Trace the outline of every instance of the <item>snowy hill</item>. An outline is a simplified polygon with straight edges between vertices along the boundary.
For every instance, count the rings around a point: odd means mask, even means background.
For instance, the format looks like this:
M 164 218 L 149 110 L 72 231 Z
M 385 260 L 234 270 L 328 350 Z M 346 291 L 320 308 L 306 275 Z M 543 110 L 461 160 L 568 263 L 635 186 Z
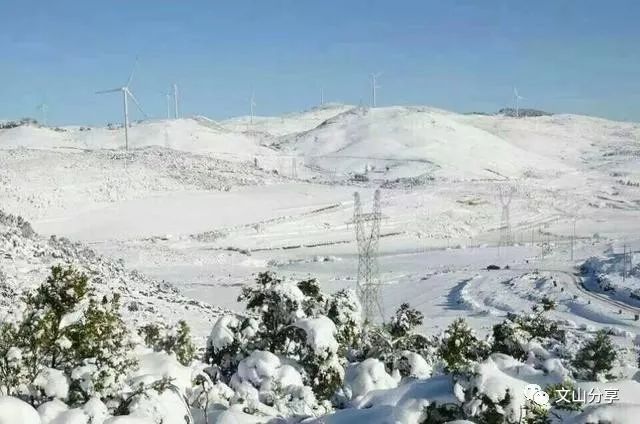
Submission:
M 304 294 L 288 283 L 315 276 L 321 289 L 331 296 L 356 286 L 359 261 L 354 222 L 354 190 L 360 193 L 364 213 L 371 211 L 373 191 L 380 187 L 380 239 L 376 257 L 380 273 L 380 314 L 386 323 L 405 302 L 425 317 L 419 328 L 435 343 L 417 353 L 413 341 L 392 360 L 384 352 L 361 358 L 326 362 L 339 364 L 342 410 L 314 402 L 308 385 L 280 357 L 249 349 L 231 378 L 215 384 L 205 397 L 212 407 L 207 421 L 193 402 L 194 422 L 259 422 L 303 416 L 325 423 L 372 421 L 414 424 L 426 422 L 427 406 L 441 403 L 470 406 L 462 387 L 455 387 L 436 353 L 449 336 L 442 331 L 455 319 L 464 316 L 483 339 L 512 314 L 526 314 L 551 299 L 554 307 L 545 315 L 556 321 L 568 339 L 514 339 L 524 352 L 502 352 L 478 360 L 467 394 L 478 388 L 493 401 L 512 395 L 505 409 L 511 423 L 522 409 L 524 387 L 531 382 L 546 387 L 572 377 L 577 388 L 596 387 L 573 369 L 571 357 L 602 328 L 620 350 L 609 381 L 598 386 L 620 389 L 620 403 L 572 413 L 573 423 L 599 422 L 594 417 L 621 416 L 629 408 L 635 424 L 638 394 L 636 346 L 640 312 L 636 297 L 638 266 L 625 273 L 626 253 L 632 248 L 631 262 L 638 263 L 637 215 L 640 208 L 639 129 L 635 124 L 569 115 L 520 119 L 500 116 L 466 116 L 426 107 L 357 108 L 330 106 L 280 118 L 257 118 L 253 128 L 243 128 L 245 118 L 220 123 L 204 118 L 135 123 L 130 132 L 131 151 L 122 151 L 123 129 L 69 127 L 58 130 L 29 126 L 0 130 L 0 208 L 29 218 L 38 232 L 57 237 L 39 237 L 26 222 L 0 213 L 0 310 L 6 310 L 22 291 L 43 281 L 51 264 L 72 264 L 91 275 L 99 293 L 121 293 L 126 321 L 133 328 L 149 322 L 186 320 L 193 328 L 198 347 L 204 347 L 204 335 L 213 328 L 212 339 L 222 341 L 234 336 L 235 314 L 215 320 L 223 309 L 241 312 L 236 300 L 261 271 L 276 271 L 286 284 L 274 291 L 294 296 L 276 304 L 286 306 Z M 154 393 L 137 412 L 145 417 L 158 413 L 153 422 L 184 422 L 183 399 L 200 399 L 204 386 L 191 386 L 192 371 L 200 372 L 206 365 L 197 361 L 184 370 L 186 382 L 172 401 Z M 321 313 L 329 308 L 318 303 L 295 328 L 305 331 L 308 347 L 318 346 L 312 334 L 331 334 Z M 285 403 L 275 402 L 271 388 L 293 381 Z M 160 368 L 160 378 L 175 375 L 141 357 L 141 373 Z M 506 212 L 497 192 L 513 187 L 514 196 Z M 515 244 L 501 242 L 505 220 Z M 368 169 L 368 180 L 350 181 L 352 175 Z M 515 327 L 517 338 L 530 320 L 523 318 Z M 237 326 L 244 338 L 253 325 Z M 607 281 L 617 288 L 613 293 L 601 287 Z M 58 236 L 90 243 L 91 249 Z M 71 422 L 59 417 L 42 423 Z M 465 422 L 489 422 L 482 417 Z M 281 316 L 301 318 L 290 311 Z
M 93 210 L 98 207 L 130 200 L 147 198 L 163 194 L 180 192 L 227 191 L 233 187 L 260 185 L 281 180 L 278 176 L 255 167 L 252 162 L 241 162 L 221 159 L 163 148 L 150 147 L 126 152 L 118 152 L 102 150 L 40 150 L 24 149 L 0 150 L 0 196 L 2 207 L 33 220 L 44 216 L 51 218 Z M 46 131 L 38 128 L 28 128 L 34 134 Z
M 168 121 L 151 121 L 134 124 L 129 131 L 129 144 L 131 149 L 155 146 L 196 153 L 211 154 L 233 160 L 252 160 L 257 156 L 273 156 L 273 151 L 260 145 L 258 140 L 243 134 L 230 132 L 209 123 L 192 119 L 181 119 Z M 85 149 L 122 149 L 124 145 L 124 134 L 123 129 L 67 127 L 60 131 L 28 125 L 0 131 L 0 149 L 20 147 L 38 149 L 68 148 Z
M 458 115 L 454 118 L 459 122 L 475 126 L 507 141 L 517 147 L 573 166 L 596 165 L 603 154 L 618 150 L 632 149 L 637 151 L 637 142 L 640 138 L 640 127 L 637 123 L 609 121 L 605 119 L 578 115 L 559 115 L 517 119 L 501 116 Z
M 191 319 L 199 337 L 204 336 L 210 324 L 223 310 L 204 303 L 187 298 L 170 285 L 152 280 L 135 271 L 131 272 L 125 269 L 122 263 L 101 256 L 82 244 L 72 242 L 64 238 L 45 238 L 35 233 L 28 222 L 0 211 L 0 294 L 0 314 L 5 315 L 24 292 L 42 283 L 47 276 L 51 265 L 72 265 L 87 273 L 93 281 L 97 294 L 119 293 L 123 300 L 122 304 L 127 321 L 137 326 L 159 319 L 169 322 L 175 322 L 181 319 Z
M 316 107 L 304 112 L 284 115 L 280 117 L 275 117 L 253 116 L 253 124 L 251 124 L 251 117 L 247 116 L 233 118 L 220 122 L 222 126 L 236 132 L 242 132 L 247 131 L 267 134 L 273 136 L 279 136 L 307 131 L 316 127 L 326 120 L 337 115 L 353 108 L 351 105 L 335 104 L 327 104 L 322 106 Z
M 289 153 L 305 157 L 305 163 L 341 173 L 362 172 L 367 168 L 384 169 L 386 178 L 408 177 L 426 173 L 453 178 L 506 176 L 515 178 L 531 168 L 548 175 L 568 168 L 562 164 L 517 147 L 486 131 L 460 122 L 453 114 L 433 109 L 413 107 L 390 107 L 372 109 L 360 108 L 347 111 L 328 120 L 313 130 L 282 138 L 280 142 L 281 148 Z

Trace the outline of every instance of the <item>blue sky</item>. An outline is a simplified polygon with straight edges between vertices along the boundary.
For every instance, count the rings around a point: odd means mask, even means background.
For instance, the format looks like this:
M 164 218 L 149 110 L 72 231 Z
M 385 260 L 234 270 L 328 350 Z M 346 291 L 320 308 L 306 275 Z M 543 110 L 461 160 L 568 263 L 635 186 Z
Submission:
M 140 62 L 131 88 L 150 115 L 166 116 L 165 93 L 171 83 L 178 82 L 182 94 L 184 115 L 202 114 L 219 119 L 248 113 L 250 93 L 255 91 L 258 115 L 273 115 L 310 108 L 319 102 L 321 86 L 327 101 L 367 104 L 370 100 L 368 74 L 381 71 L 378 105 L 426 104 L 457 111 L 494 111 L 510 104 L 514 84 L 526 99 L 522 105 L 558 112 L 580 113 L 640 122 L 640 0 L 486 0 L 395 1 L 365 0 L 302 0 L 226 1 L 113 0 L 107 1 L 67 0 L 2 0 L 0 20 L 0 119 L 37 116 L 36 106 L 44 101 L 50 106 L 50 121 L 57 124 L 121 122 L 120 98 L 116 95 L 94 95 L 94 91 L 123 85 L 137 56 Z

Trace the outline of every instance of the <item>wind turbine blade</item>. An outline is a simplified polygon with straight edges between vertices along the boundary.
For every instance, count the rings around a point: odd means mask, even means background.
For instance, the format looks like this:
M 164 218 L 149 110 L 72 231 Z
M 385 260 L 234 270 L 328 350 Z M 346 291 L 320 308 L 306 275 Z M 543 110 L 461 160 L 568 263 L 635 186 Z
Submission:
M 137 107 L 144 116 L 146 118 L 149 116 L 146 114 L 137 100 L 130 90 L 126 89 L 126 93 L 133 101 Z
M 95 94 L 101 94 L 117 92 L 122 91 L 122 88 L 117 88 L 113 89 L 105 90 L 95 92 Z
M 138 64 L 138 57 L 136 57 L 134 64 L 129 77 L 126 85 L 124 86 L 128 88 L 131 83 L 136 69 Z

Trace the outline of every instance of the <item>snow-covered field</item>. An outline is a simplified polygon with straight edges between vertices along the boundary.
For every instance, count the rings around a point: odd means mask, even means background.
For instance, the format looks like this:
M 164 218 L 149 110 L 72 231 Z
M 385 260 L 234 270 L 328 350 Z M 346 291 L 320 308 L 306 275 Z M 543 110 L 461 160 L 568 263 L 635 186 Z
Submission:
M 0 131 L 0 210 L 26 218 L 40 236 L 24 236 L 1 225 L 0 252 L 0 280 L 3 292 L 14 295 L 42 280 L 55 260 L 75 261 L 108 279 L 107 287 L 127 293 L 126 304 L 134 302 L 150 306 L 129 314 L 135 324 L 155 314 L 172 323 L 185 318 L 201 346 L 222 310 L 241 311 L 236 297 L 261 272 L 269 269 L 286 278 L 316 277 L 326 292 L 356 287 L 358 261 L 353 222 L 354 191 L 360 192 L 365 211 L 370 210 L 375 188 L 380 188 L 382 217 L 379 253 L 381 317 L 385 322 L 405 301 L 425 315 L 422 331 L 430 336 L 442 332 L 456 317 L 463 317 L 483 336 L 509 313 L 525 313 L 548 297 L 558 304 L 549 314 L 573 331 L 589 333 L 606 328 L 621 346 L 631 347 L 640 327 L 640 268 L 636 264 L 640 247 L 640 125 L 572 115 L 517 119 L 500 116 L 462 115 L 426 107 L 354 108 L 343 105 L 329 105 L 303 113 L 255 119 L 252 125 L 246 117 L 217 122 L 204 118 L 136 123 L 130 131 L 131 150 L 124 153 L 122 129 L 72 127 L 59 130 L 27 126 Z M 392 383 L 387 394 L 372 394 L 358 402 L 359 407 L 390 408 L 438 389 L 434 380 L 401 389 Z M 514 245 L 498 247 L 502 213 L 498 190 L 507 186 L 516 189 L 509 210 Z M 640 409 L 640 393 L 627 369 L 620 387 L 631 387 L 631 410 Z M 51 234 L 79 242 L 106 258 L 80 253 L 85 247 L 67 248 L 70 242 L 48 239 Z M 386 412 L 376 422 L 409 422 L 416 417 Z M 324 422 L 367 420 L 366 414 L 352 416 L 343 410 Z M 515 373 L 510 364 L 492 364 L 500 372 Z M 492 263 L 504 269 L 486 270 Z M 412 395 L 392 392 L 405 389 Z

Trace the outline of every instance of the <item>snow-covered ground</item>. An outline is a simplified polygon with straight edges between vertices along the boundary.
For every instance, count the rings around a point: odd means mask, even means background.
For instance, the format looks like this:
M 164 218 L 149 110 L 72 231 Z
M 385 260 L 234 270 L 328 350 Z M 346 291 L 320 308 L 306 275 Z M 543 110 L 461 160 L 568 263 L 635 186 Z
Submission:
M 374 190 L 380 187 L 382 214 L 379 263 L 382 319 L 386 319 L 405 301 L 425 314 L 423 330 L 433 335 L 461 315 L 483 334 L 508 314 L 528 311 L 547 296 L 559 304 L 551 314 L 571 328 L 610 329 L 626 344 L 639 330 L 640 301 L 630 295 L 640 291 L 638 272 L 640 188 L 640 125 L 572 115 L 517 119 L 500 116 L 462 115 L 426 107 L 354 108 L 343 105 L 329 105 L 303 113 L 277 117 L 238 118 L 217 123 L 205 118 L 135 123 L 130 132 L 130 152 L 122 151 L 123 129 L 67 128 L 57 131 L 29 126 L 0 131 L 0 210 L 24 216 L 42 236 L 59 235 L 84 243 L 116 265 L 123 259 L 120 281 L 128 281 L 124 273 L 135 270 L 156 281 L 166 281 L 201 309 L 175 307 L 154 295 L 143 299 L 172 321 L 187 319 L 201 342 L 220 308 L 238 311 L 237 296 L 258 272 L 269 269 L 290 277 L 316 277 L 328 292 L 356 286 L 358 260 L 353 221 L 354 191 L 360 192 L 365 211 L 370 210 Z M 40 281 L 55 257 L 42 261 L 32 252 L 51 242 L 21 238 L 17 246 L 9 241 L 0 246 L 0 275 L 16 293 L 21 283 Z M 497 193 L 502 186 L 516 188 L 508 211 L 515 245 L 498 247 L 503 210 Z M 620 266 L 622 245 L 632 261 L 623 279 Z M 617 290 L 603 290 L 596 278 L 602 273 Z M 142 302 L 139 287 L 131 285 L 133 301 Z M 486 270 L 491 263 L 510 269 Z M 591 257 L 588 268 L 579 267 Z
M 357 262 L 353 220 L 353 192 L 360 190 L 365 210 L 370 208 L 374 188 L 382 187 L 382 212 L 380 262 L 385 308 L 389 312 L 403 299 L 413 299 L 425 284 L 453 297 L 462 294 L 461 281 L 472 278 L 470 286 L 489 288 L 496 277 L 482 268 L 493 263 L 519 268 L 522 279 L 534 268 L 569 271 L 581 259 L 604 252 L 617 240 L 634 240 L 635 215 L 640 203 L 637 137 L 640 133 L 638 125 L 570 115 L 520 119 L 497 116 L 461 115 L 428 107 L 354 108 L 342 105 L 330 105 L 278 118 L 233 119 L 219 123 L 203 118 L 133 124 L 130 134 L 131 152 L 122 152 L 122 129 L 65 127 L 62 131 L 27 126 L 0 131 L 0 195 L 2 209 L 26 217 L 42 235 L 56 234 L 87 243 L 97 251 L 125 261 L 127 267 L 173 284 L 194 298 L 233 308 L 239 290 L 256 272 L 269 268 L 288 274 L 317 276 L 331 289 L 355 285 Z M 517 188 L 510 206 L 510 219 L 515 241 L 524 247 L 496 249 L 502 212 L 497 192 L 505 184 Z M 524 307 L 514 298 L 500 301 L 502 308 L 471 297 L 460 304 L 498 314 Z M 446 317 L 447 305 L 427 299 L 417 301 L 427 316 Z M 573 263 L 568 252 L 574 219 L 577 237 Z M 540 259 L 543 243 L 555 244 L 544 260 Z M 366 172 L 368 181 L 354 181 L 352 176 Z M 481 324 L 491 319 L 479 317 L 473 320 Z M 452 314 L 468 313 L 462 308 Z

